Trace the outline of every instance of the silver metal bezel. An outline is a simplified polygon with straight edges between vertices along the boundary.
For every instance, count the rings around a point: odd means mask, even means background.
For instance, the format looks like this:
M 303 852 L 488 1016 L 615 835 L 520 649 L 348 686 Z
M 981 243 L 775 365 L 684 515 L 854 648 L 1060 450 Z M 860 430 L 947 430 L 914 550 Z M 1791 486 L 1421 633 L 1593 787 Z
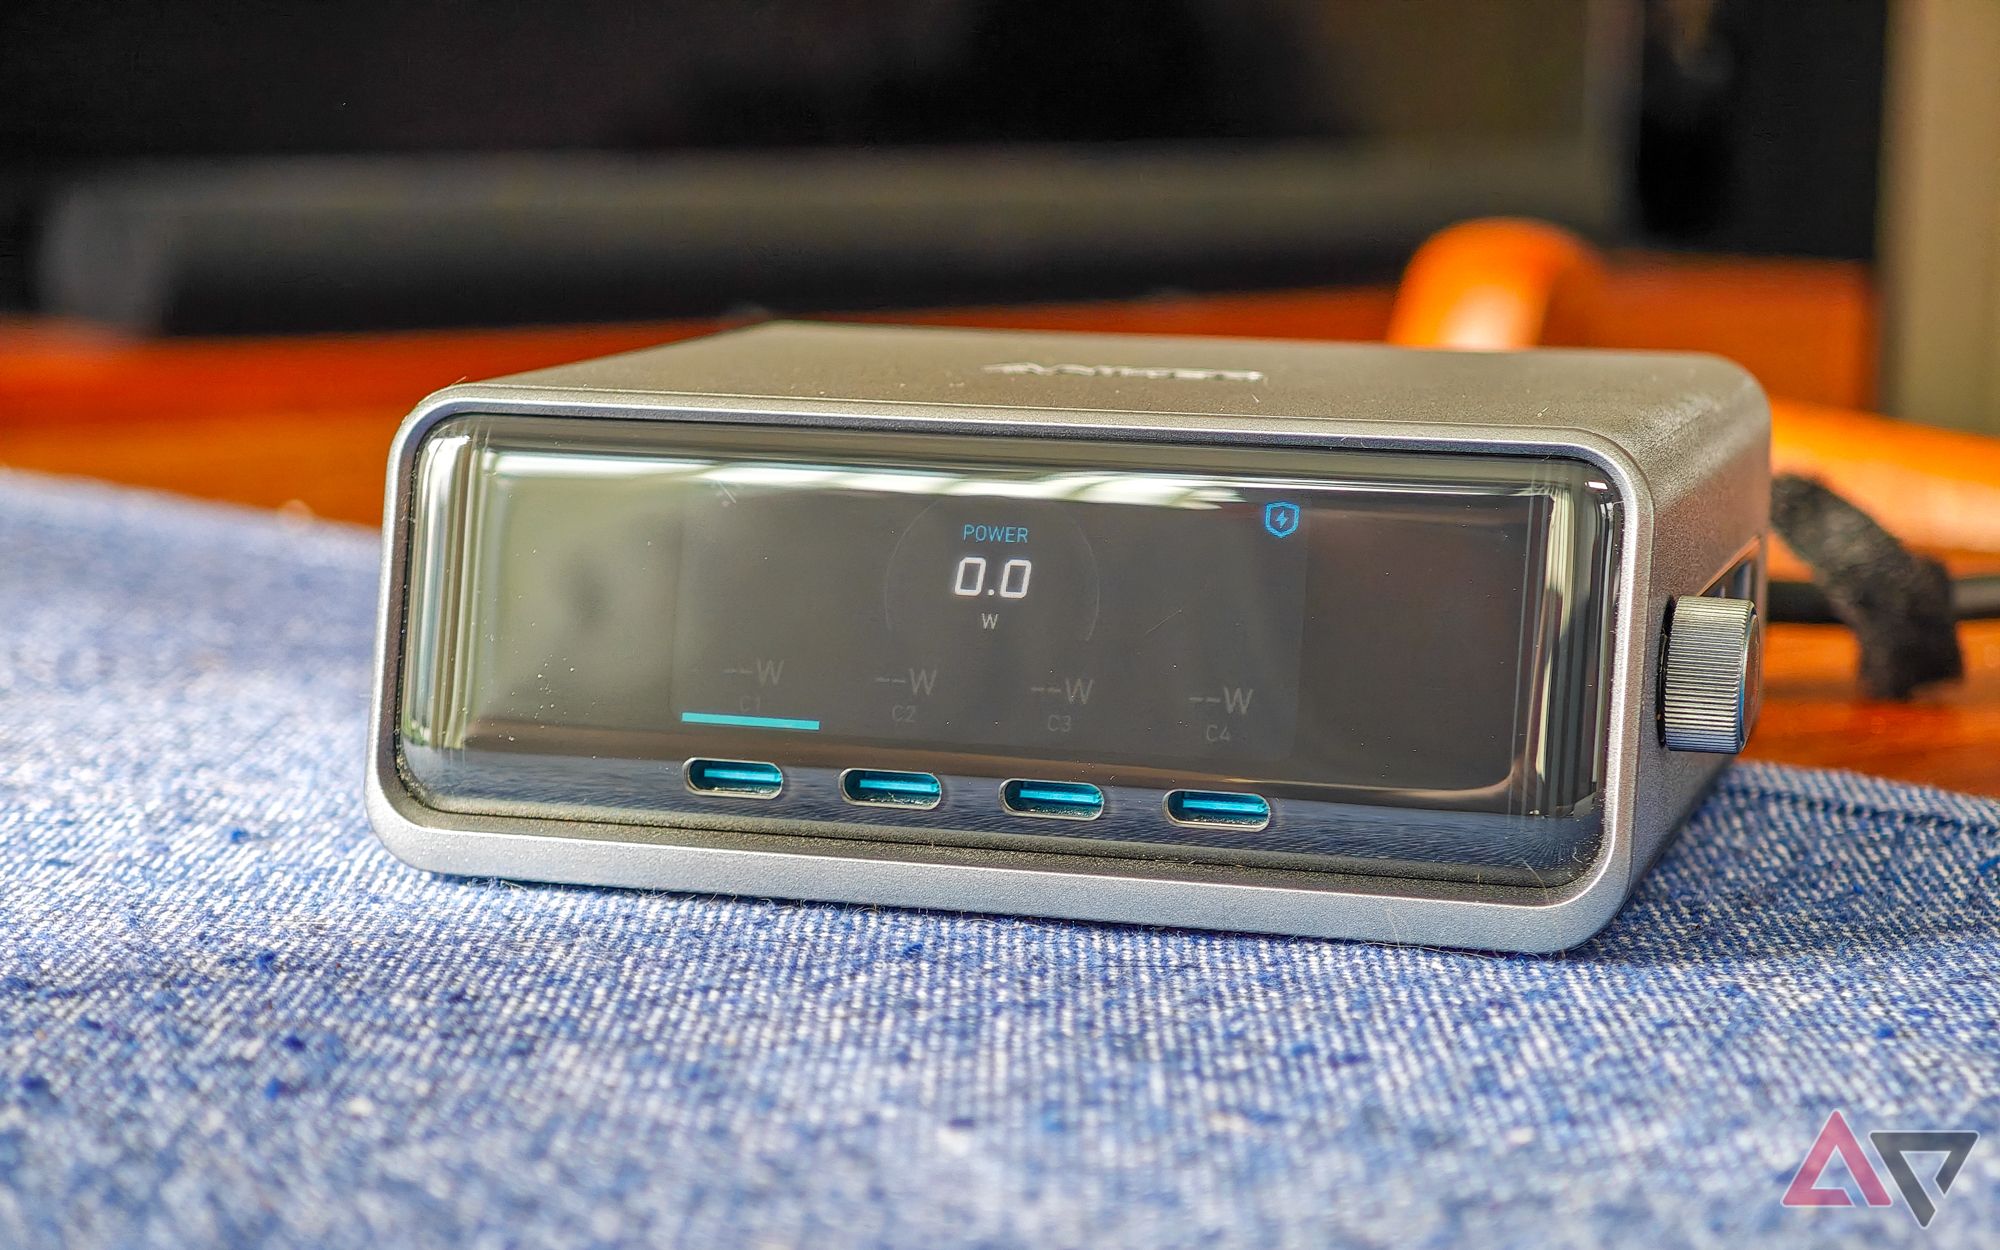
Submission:
M 1621 907 L 1634 874 L 1637 758 L 1642 731 L 1655 508 L 1648 484 L 1628 454 L 1610 439 L 1586 430 L 1366 420 L 1188 415 L 649 393 L 502 384 L 455 386 L 424 401 L 401 426 L 390 457 L 375 687 L 366 786 L 369 815 L 385 846 L 416 868 L 454 874 L 1039 916 L 1535 952 L 1569 948 L 1598 931 Z M 425 435 L 442 420 L 472 412 L 1112 441 L 1196 443 L 1568 457 L 1596 465 L 1624 505 L 1613 615 L 1603 834 L 1595 860 L 1570 883 L 1549 889 L 840 838 L 824 832 L 773 834 L 706 817 L 646 827 L 447 812 L 420 803 L 397 770 L 394 735 L 414 457 Z

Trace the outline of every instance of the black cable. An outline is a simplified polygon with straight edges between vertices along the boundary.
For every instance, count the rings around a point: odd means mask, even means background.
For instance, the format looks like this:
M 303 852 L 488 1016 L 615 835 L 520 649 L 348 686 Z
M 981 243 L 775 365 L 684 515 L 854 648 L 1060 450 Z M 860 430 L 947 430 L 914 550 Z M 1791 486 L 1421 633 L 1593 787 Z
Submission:
M 1767 614 L 1773 622 L 1816 624 L 1839 624 L 1843 622 L 1820 587 L 1811 582 L 1773 581 L 1768 585 Z M 2000 619 L 2000 573 L 1955 579 L 1951 584 L 1952 615 L 1958 620 Z
M 1778 474 L 1771 481 L 1771 528 L 1808 566 L 1830 612 L 1854 632 L 1860 644 L 1859 684 L 1873 698 L 1904 699 L 1925 686 L 1962 678 L 1964 670 L 1953 584 L 1943 564 L 1910 551 L 1867 513 L 1815 481 L 1794 474 Z

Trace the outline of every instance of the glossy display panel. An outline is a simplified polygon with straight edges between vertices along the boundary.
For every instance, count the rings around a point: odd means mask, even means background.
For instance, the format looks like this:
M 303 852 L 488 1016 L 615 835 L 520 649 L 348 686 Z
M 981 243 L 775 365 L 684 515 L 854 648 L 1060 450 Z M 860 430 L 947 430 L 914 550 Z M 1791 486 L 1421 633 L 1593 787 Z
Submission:
M 1574 875 L 1596 846 L 1604 754 L 1603 697 L 1619 504 L 1602 477 L 1582 462 L 1533 458 L 1098 442 L 526 416 L 461 416 L 434 428 L 419 451 L 414 478 L 397 757 L 412 792 L 439 809 L 670 826 L 693 821 L 801 833 L 1538 882 Z

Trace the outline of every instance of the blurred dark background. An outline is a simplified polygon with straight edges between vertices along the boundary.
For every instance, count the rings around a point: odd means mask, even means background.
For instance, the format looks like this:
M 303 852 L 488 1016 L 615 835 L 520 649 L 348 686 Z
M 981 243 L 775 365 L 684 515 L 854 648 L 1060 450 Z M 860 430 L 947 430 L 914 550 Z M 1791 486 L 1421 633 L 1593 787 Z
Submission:
M 1265 288 L 1385 280 L 1429 231 L 1465 216 L 1519 212 L 1565 223 L 1606 244 L 1866 260 L 1873 257 L 1887 0 L 1677 0 L 1106 0 L 921 0 L 494 3 L 370 0 L 273 6 L 225 0 L 149 5 L 90 0 L 16 0 L 0 8 L 0 309 L 81 317 L 154 333 L 224 333 L 539 323 L 723 314 L 749 306 L 798 312 Z

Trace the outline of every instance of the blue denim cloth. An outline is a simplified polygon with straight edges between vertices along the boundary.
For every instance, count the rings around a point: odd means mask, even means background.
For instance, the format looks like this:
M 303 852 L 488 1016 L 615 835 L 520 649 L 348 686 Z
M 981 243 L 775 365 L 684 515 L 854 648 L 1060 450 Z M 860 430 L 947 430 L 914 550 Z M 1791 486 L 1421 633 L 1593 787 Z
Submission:
M 0 1246 L 1070 1246 L 1735 1246 L 1789 1242 L 1990 1246 L 2000 1242 L 1999 804 L 1845 775 L 1746 765 L 1731 772 L 1619 921 L 1603 937 L 1563 958 L 1512 957 L 1042 921 L 444 879 L 402 867 L 370 835 L 360 800 L 376 540 L 356 530 L 12 476 L 0 489 Z M 1856 1128 L 1974 1128 L 1987 1132 L 1925 1235 L 1905 1208 L 1784 1210 L 1778 1199 L 1830 1109 Z

